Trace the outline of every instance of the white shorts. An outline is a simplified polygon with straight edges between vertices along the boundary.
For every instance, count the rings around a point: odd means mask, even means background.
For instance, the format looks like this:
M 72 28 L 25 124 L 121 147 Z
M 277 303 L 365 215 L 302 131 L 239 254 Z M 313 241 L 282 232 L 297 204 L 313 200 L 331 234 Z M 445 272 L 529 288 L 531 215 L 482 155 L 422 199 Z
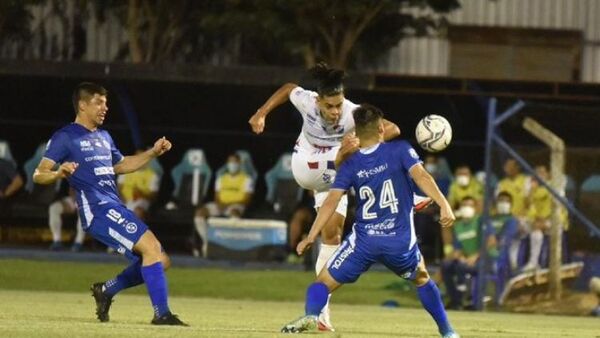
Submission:
M 296 181 L 302 188 L 314 191 L 315 204 L 315 208 L 321 207 L 334 180 L 336 175 L 335 164 L 335 158 L 340 147 L 317 147 L 310 144 L 306 139 L 302 133 L 296 143 L 292 157 L 292 172 Z M 337 212 L 345 217 L 347 212 L 347 196 L 344 196 L 336 209 Z

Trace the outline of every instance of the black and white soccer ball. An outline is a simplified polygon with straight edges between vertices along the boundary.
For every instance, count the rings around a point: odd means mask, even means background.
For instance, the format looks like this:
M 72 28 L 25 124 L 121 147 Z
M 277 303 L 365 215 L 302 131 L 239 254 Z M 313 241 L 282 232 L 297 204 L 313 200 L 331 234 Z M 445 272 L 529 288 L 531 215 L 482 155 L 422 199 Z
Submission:
M 415 133 L 418 144 L 424 149 L 429 152 L 438 152 L 443 150 L 450 144 L 452 137 L 452 128 L 449 122 L 444 117 L 433 114 L 432 115 L 428 115 L 419 121 Z

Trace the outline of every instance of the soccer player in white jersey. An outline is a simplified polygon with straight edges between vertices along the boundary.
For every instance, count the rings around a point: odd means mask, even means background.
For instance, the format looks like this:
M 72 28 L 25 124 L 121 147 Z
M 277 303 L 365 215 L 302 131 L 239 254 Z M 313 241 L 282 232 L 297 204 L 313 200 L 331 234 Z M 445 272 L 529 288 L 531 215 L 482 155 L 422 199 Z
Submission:
M 384 129 L 382 112 L 375 107 L 364 104 L 353 111 L 356 127 L 356 133 L 360 140 L 360 150 L 344 161 L 316 218 L 307 237 L 298 244 L 297 251 L 301 255 L 313 243 L 321 230 L 325 227 L 345 192 L 353 187 L 357 193 L 356 218 L 352 232 L 343 242 L 317 277 L 317 281 L 308 287 L 306 295 L 305 315 L 283 327 L 282 332 L 297 333 L 316 329 L 318 325 L 318 316 L 327 302 L 328 295 L 344 284 L 354 282 L 376 262 L 383 264 L 398 276 L 413 282 L 416 287 L 419 299 L 436 323 L 441 337 L 458 338 L 449 322 L 436 284 L 430 279 L 418 246 L 414 228 L 413 181 L 440 206 L 440 222 L 442 226 L 451 226 L 455 219 L 450 205 L 438 188 L 433 178 L 426 172 L 418 155 L 408 142 L 401 140 L 383 142 Z
M 343 71 L 329 68 L 325 63 L 319 63 L 310 71 L 318 83 L 316 92 L 305 89 L 293 83 L 284 84 L 265 102 L 249 120 L 252 130 L 258 134 L 263 133 L 266 116 L 274 109 L 289 99 L 303 117 L 302 130 L 296 142 L 292 159 L 292 169 L 294 177 L 298 184 L 305 189 L 314 190 L 315 208 L 320 208 L 327 195 L 329 188 L 335 177 L 335 167 L 347 156 L 358 149 L 359 141 L 354 135 L 354 120 L 351 112 L 359 106 L 345 98 L 343 80 L 345 75 Z M 318 275 L 327 261 L 339 246 L 347 209 L 347 197 L 343 196 L 334 215 L 321 233 L 321 244 L 315 268 Z M 384 120 L 384 140 L 390 140 L 400 135 L 400 129 L 392 122 Z M 325 331 L 334 330 L 329 319 L 329 311 L 327 305 L 319 319 L 320 329 Z

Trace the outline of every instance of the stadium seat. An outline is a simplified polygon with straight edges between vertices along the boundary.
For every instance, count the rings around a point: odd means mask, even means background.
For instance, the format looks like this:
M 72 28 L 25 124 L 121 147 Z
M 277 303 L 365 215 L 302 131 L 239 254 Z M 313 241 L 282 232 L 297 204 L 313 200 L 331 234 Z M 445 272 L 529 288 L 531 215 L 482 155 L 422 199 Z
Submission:
M 177 202 L 178 208 L 195 208 L 200 204 L 206 195 L 212 176 L 212 171 L 206 160 L 203 149 L 189 149 L 184 155 L 180 163 L 172 169 L 171 176 L 174 183 L 173 197 Z
M 252 178 L 255 183 L 258 176 L 258 173 L 254 166 L 251 154 L 245 150 L 237 150 L 235 153 L 240 157 L 241 161 L 241 170 L 247 174 Z M 226 169 L 226 163 L 217 170 L 215 176 L 218 177 L 225 173 Z
M 273 168 L 268 171 L 265 175 L 267 190 L 266 200 L 270 205 L 277 218 L 286 219 L 293 211 L 302 198 L 303 189 L 297 184 L 292 174 L 291 163 L 292 153 L 284 153 L 279 159 Z

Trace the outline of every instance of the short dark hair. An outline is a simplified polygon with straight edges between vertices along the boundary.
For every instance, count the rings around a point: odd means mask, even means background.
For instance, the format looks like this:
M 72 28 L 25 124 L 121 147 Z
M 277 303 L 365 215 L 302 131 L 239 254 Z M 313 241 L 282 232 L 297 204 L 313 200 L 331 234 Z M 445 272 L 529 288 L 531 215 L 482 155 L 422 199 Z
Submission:
M 512 204 L 513 199 L 511 194 L 506 191 L 502 191 L 500 192 L 499 192 L 496 198 L 505 197 L 509 199 Z
M 96 94 L 103 96 L 107 96 L 107 90 L 103 87 L 97 84 L 89 82 L 83 82 L 78 84 L 73 92 L 72 99 L 73 106 L 76 114 L 78 114 L 78 104 L 81 99 L 86 100 L 88 99 Z
M 384 116 L 383 112 L 378 108 L 372 105 L 368 104 L 362 104 L 353 111 L 353 116 L 355 123 L 355 129 L 357 134 L 361 135 L 367 132 L 375 130 L 378 126 L 378 124 Z
M 318 81 L 317 90 L 320 97 L 330 96 L 334 96 L 344 92 L 343 80 L 347 74 L 342 70 L 331 68 L 324 62 L 318 62 L 314 67 L 309 70 L 313 78 L 314 78 Z
M 232 153 L 227 157 L 229 158 L 233 157 L 234 158 L 239 162 L 241 162 L 241 158 L 239 154 L 236 152 Z

